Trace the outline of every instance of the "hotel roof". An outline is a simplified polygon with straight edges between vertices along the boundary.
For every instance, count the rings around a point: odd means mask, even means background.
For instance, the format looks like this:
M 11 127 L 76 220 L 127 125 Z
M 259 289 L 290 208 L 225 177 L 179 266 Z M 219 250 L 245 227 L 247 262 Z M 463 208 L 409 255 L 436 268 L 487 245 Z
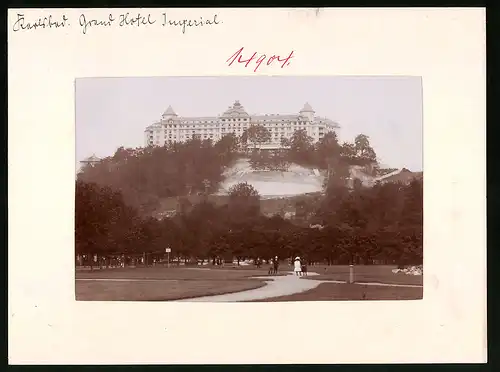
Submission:
M 300 112 L 314 112 L 314 111 L 311 106 L 307 101 L 304 106 Z
M 300 112 L 296 114 L 255 114 L 249 115 L 248 113 L 237 99 L 222 115 L 212 116 L 199 116 L 193 117 L 189 116 L 183 117 L 177 115 L 171 106 L 168 106 L 167 110 L 164 112 L 163 117 L 168 116 L 175 116 L 174 121 L 181 124 L 189 124 L 187 123 L 182 123 L 182 119 L 186 119 L 190 121 L 197 121 L 201 122 L 216 121 L 220 119 L 235 118 L 243 118 L 260 121 L 263 120 L 276 121 L 281 120 L 300 121 L 303 117 L 303 113 L 310 112 L 315 112 L 307 101 Z M 339 124 L 329 118 L 316 116 L 312 119 L 316 123 L 321 122 L 338 127 L 340 127 Z M 158 128 L 163 125 L 162 120 L 160 120 L 146 127 L 145 133 L 153 128 Z
M 164 113 L 163 116 L 173 115 L 175 116 L 177 115 L 171 106 L 169 105 L 167 109 Z
M 223 114 L 222 116 L 225 117 L 229 116 L 230 117 L 249 117 L 248 113 L 245 110 L 238 100 L 236 100 L 234 104 L 227 109 Z

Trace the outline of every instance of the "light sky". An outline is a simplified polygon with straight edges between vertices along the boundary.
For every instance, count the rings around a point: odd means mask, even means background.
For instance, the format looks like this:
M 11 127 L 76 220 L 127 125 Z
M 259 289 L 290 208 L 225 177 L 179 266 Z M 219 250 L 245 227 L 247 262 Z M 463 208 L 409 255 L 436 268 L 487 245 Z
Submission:
M 158 120 L 170 104 L 179 116 L 216 116 L 221 114 L 238 99 L 249 114 L 297 114 L 307 101 L 319 116 L 327 117 L 339 123 L 341 128 L 338 134 L 340 141 L 353 141 L 356 135 L 362 133 L 368 136 L 380 162 L 385 166 L 399 168 L 405 167 L 413 171 L 421 171 L 423 151 L 422 114 L 422 87 L 420 77 L 349 77 L 345 76 L 313 77 L 175 77 L 121 78 L 85 78 L 76 80 L 76 158 L 77 162 L 93 154 L 99 157 L 112 156 L 119 146 L 136 148 L 144 146 L 144 128 Z

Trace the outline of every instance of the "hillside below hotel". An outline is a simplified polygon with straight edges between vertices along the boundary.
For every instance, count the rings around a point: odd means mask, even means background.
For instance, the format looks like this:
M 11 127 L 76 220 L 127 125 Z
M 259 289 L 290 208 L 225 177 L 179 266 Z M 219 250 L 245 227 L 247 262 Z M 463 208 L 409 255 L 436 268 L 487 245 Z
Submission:
M 286 170 L 261 170 L 252 168 L 250 161 L 242 158 L 236 161 L 232 166 L 227 168 L 224 173 L 224 179 L 217 194 L 222 195 L 227 194 L 231 188 L 238 183 L 245 182 L 253 186 L 262 198 L 269 198 L 285 196 L 291 196 L 309 193 L 321 192 L 323 188 L 325 174 L 314 168 L 300 166 L 296 164 L 290 164 Z
M 298 113 L 288 114 L 271 114 L 249 115 L 245 109 L 239 101 L 235 101 L 225 112 L 218 116 L 212 117 L 185 117 L 179 116 L 170 105 L 159 120 L 145 129 L 145 146 L 162 146 L 166 144 L 177 142 L 183 142 L 192 138 L 209 139 L 216 141 L 220 140 L 223 136 L 231 133 L 240 137 L 244 131 L 255 125 L 264 126 L 270 133 L 270 140 L 260 144 L 259 149 L 279 149 L 283 147 L 283 139 L 290 139 L 295 131 L 304 130 L 312 139 L 314 143 L 318 142 L 326 133 L 339 130 L 340 126 L 331 119 L 315 116 L 315 111 L 307 102 Z
M 299 195 L 313 193 L 323 193 L 324 187 L 327 176 L 327 171 L 316 168 L 303 166 L 296 164 L 289 164 L 286 170 L 277 171 L 273 170 L 261 170 L 252 168 L 251 163 L 246 159 L 239 159 L 232 166 L 227 168 L 224 173 L 224 179 L 217 194 L 222 195 L 227 194 L 231 187 L 241 182 L 245 182 L 251 185 L 258 191 L 259 195 L 265 199 Z M 408 184 L 417 179 L 422 179 L 424 172 L 412 172 L 405 168 L 393 170 L 383 175 L 375 176 L 371 174 L 362 166 L 353 166 L 349 167 L 348 186 L 352 189 L 355 180 L 359 180 L 364 187 L 372 187 L 376 184 L 395 183 Z

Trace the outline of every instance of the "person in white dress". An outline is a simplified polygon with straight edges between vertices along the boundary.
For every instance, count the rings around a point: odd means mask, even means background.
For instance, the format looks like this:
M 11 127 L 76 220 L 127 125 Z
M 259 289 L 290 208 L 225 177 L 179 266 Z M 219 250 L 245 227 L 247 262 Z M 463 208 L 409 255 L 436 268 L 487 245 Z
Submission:
M 294 271 L 297 276 L 300 276 L 301 274 L 302 269 L 301 268 L 301 264 L 300 257 L 296 257 L 294 261 Z

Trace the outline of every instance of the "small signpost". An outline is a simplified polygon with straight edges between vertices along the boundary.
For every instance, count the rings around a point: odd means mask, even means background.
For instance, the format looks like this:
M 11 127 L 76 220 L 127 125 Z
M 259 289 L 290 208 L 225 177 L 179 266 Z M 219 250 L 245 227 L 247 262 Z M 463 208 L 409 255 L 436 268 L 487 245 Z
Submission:
M 167 254 L 167 267 L 169 267 L 170 263 L 169 257 L 171 250 L 171 248 L 166 248 L 165 251 Z

